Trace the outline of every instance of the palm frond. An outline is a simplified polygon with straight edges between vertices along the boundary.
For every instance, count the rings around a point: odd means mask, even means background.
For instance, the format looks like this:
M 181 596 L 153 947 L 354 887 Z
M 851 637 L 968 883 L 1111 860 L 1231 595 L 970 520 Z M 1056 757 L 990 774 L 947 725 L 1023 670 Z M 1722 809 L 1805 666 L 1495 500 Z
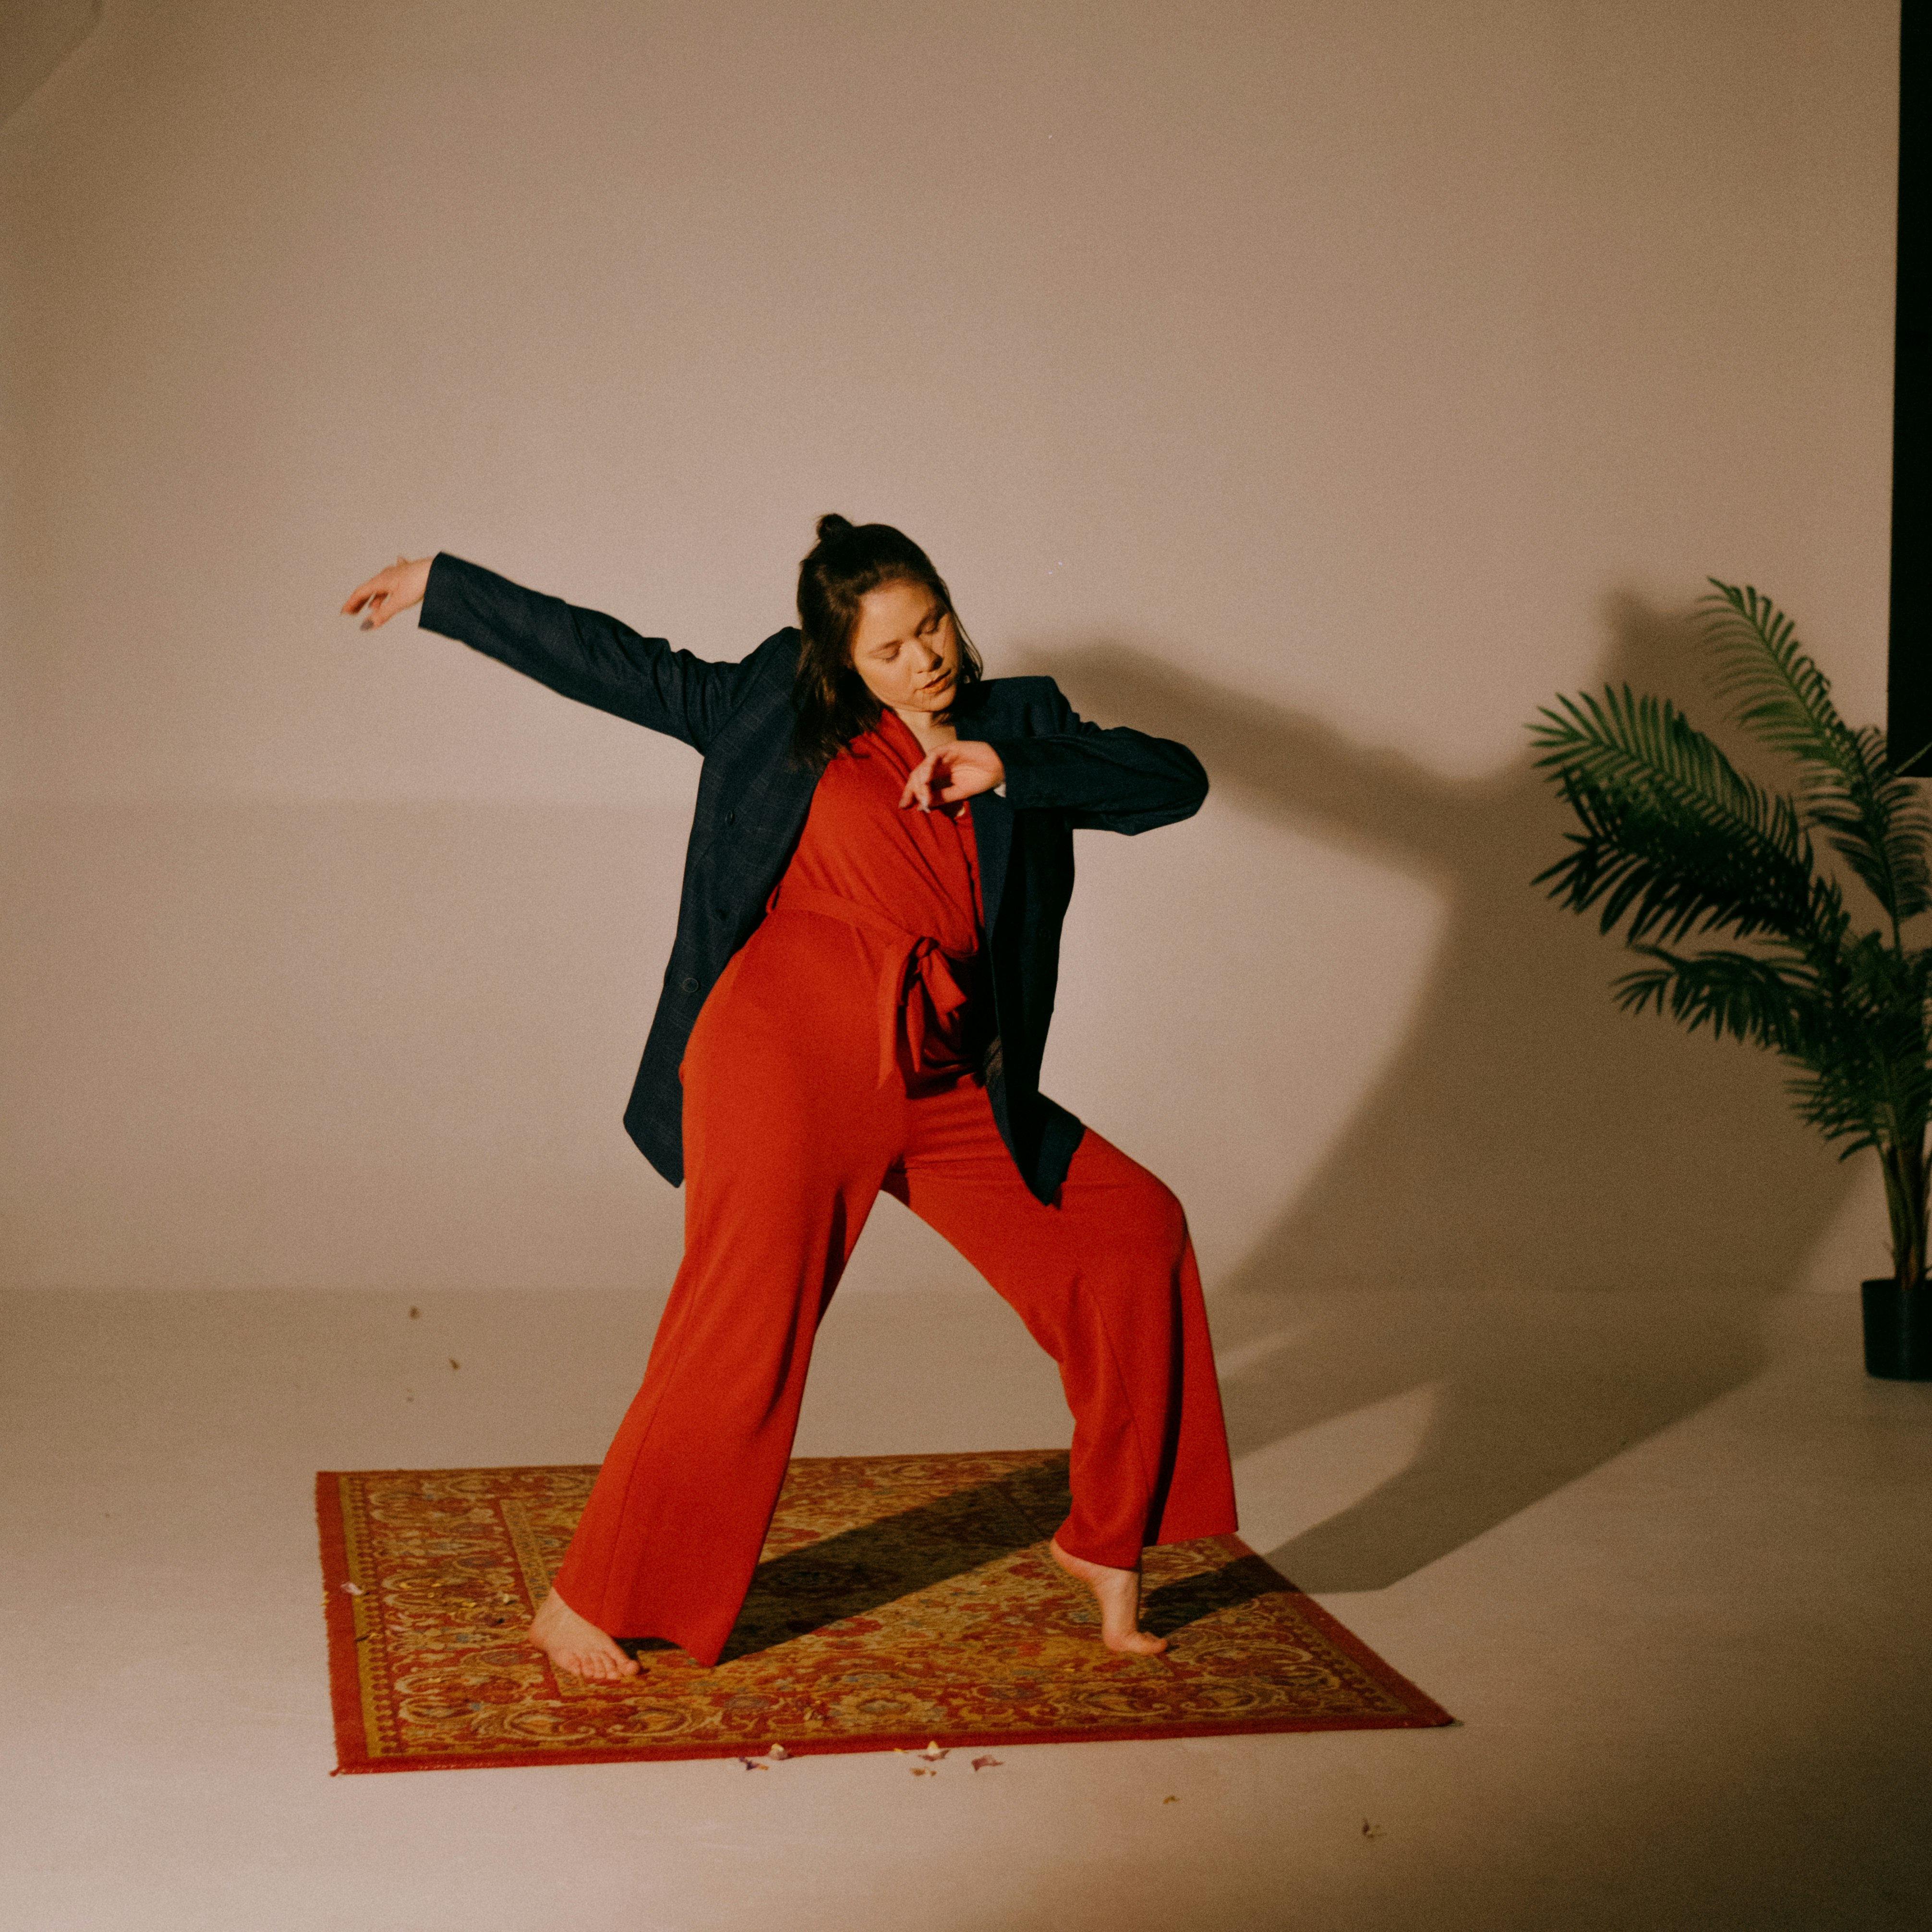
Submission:
M 1601 902 L 1600 928 L 1607 933 L 1628 915 L 1628 939 L 1671 941 L 1695 930 L 1724 930 L 1741 938 L 1768 932 L 1798 944 L 1828 942 L 1844 923 L 1836 888 L 1818 877 L 1810 842 L 1790 800 L 1774 796 L 1738 770 L 1712 741 L 1668 702 L 1624 688 L 1609 687 L 1601 696 L 1561 697 L 1530 725 L 1540 769 L 1549 770 L 1584 829 L 1568 836 L 1573 850 L 1537 877 L 1556 899 L 1577 912 Z
M 1795 1069 L 1788 1087 L 1801 1117 L 1828 1139 L 1849 1141 L 1849 1148 L 1920 1144 L 1932 1117 L 1932 1067 L 1928 1066 L 1927 1008 L 1932 954 L 1900 955 L 1868 933 L 1824 962 L 1793 952 L 1756 954 L 1718 950 L 1687 956 L 1650 944 L 1633 948 L 1654 962 L 1619 976 L 1615 996 L 1625 1011 L 1668 1015 L 1694 1032 L 1702 1027 L 1772 1050 Z
M 1708 1024 L 1718 1039 L 1728 1035 L 1791 1058 L 1801 1058 L 1820 1030 L 1815 988 L 1800 961 L 1720 950 L 1686 957 L 1660 946 L 1644 944 L 1631 949 L 1657 963 L 1622 974 L 1613 985 L 1617 1004 L 1633 1014 L 1653 1010 L 1683 1023 L 1692 1033 Z
M 1932 1119 L 1932 1066 L 1928 1060 L 1928 994 L 1932 985 L 1932 952 L 1900 952 L 1875 934 L 1864 934 L 1845 947 L 1820 988 L 1821 1024 L 1798 1059 L 1804 1069 L 1791 1085 L 1802 1117 L 1829 1138 L 1850 1138 L 1856 1147 L 1918 1147 Z
M 1804 761 L 1836 766 L 1843 760 L 1848 731 L 1832 700 L 1828 681 L 1797 639 L 1794 622 L 1753 586 L 1730 585 L 1712 578 L 1712 590 L 1699 601 L 1708 610 L 1701 625 L 1706 640 L 1718 654 L 1720 669 L 1714 682 L 1719 692 L 1738 701 L 1735 716 L 1774 748 Z
M 1802 790 L 1809 818 L 1826 832 L 1828 843 L 1872 892 L 1894 926 L 1932 908 L 1932 872 L 1926 856 L 1932 820 L 1911 781 L 1888 770 L 1885 736 L 1874 727 L 1855 731 L 1845 724 L 1832 701 L 1828 680 L 1799 643 L 1792 621 L 1752 586 L 1730 585 L 1712 578 L 1703 634 L 1719 655 L 1718 691 L 1734 700 L 1737 722 L 1805 767 Z

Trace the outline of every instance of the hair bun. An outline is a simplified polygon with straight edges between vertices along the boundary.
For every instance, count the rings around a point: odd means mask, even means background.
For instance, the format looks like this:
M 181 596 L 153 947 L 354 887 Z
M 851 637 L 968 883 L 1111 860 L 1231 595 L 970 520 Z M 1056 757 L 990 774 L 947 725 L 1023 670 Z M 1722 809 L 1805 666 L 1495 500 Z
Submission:
M 830 513 L 819 517 L 816 526 L 816 535 L 818 541 L 822 543 L 849 535 L 855 527 L 844 516 L 835 513 Z

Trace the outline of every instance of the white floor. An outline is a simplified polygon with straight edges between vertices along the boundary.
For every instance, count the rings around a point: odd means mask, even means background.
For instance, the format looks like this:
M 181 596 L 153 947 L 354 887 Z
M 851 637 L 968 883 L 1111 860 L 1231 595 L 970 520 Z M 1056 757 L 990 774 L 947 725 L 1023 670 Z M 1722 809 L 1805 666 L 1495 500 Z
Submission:
M 158 1294 L 0 1297 L 6 1333 L 4 1567 L 10 1616 L 0 1781 L 0 1924 L 42 1932 L 479 1932 L 543 1924 L 576 1932 L 767 1927 L 796 1932 L 1478 1928 L 1858 1928 L 1932 1926 L 1932 1387 L 1876 1384 L 1861 1373 L 1853 1300 L 1809 1293 L 1686 1312 L 1683 1298 L 1574 1298 L 1553 1356 L 1549 1297 L 1338 1296 L 1226 1312 L 1231 1411 L 1253 1537 L 1461 1721 L 1450 1730 L 1012 1749 L 997 1770 L 913 1779 L 892 1756 L 824 1757 L 748 1774 L 730 1762 L 334 1778 L 309 1486 L 316 1468 L 594 1460 L 638 1372 L 656 1306 L 608 1294 L 457 1295 L 320 1294 Z M 826 1326 L 801 1452 L 1044 1445 L 1066 1440 L 1052 1373 L 992 1295 L 854 1294 Z M 1461 1382 L 1360 1389 L 1345 1365 L 1447 1333 L 1489 1340 Z

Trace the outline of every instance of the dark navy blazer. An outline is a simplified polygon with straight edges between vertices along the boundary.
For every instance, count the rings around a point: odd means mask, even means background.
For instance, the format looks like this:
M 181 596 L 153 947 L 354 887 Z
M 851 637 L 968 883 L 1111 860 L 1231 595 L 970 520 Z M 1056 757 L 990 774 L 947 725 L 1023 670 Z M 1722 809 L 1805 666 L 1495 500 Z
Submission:
M 624 1124 L 647 1160 L 674 1185 L 684 1178 L 679 1066 L 700 1006 L 726 964 L 759 924 L 802 829 L 818 776 L 792 760 L 794 672 L 800 638 L 795 628 L 778 631 L 740 662 L 710 662 L 635 632 L 611 617 L 528 590 L 476 564 L 441 553 L 434 560 L 419 618 L 422 626 L 464 642 L 573 698 L 683 740 L 704 757 L 675 943 Z M 1051 1202 L 1084 1129 L 1074 1116 L 1039 1093 L 1038 1078 L 1054 1002 L 1061 926 L 1074 880 L 1072 831 L 1088 827 L 1135 833 L 1190 817 L 1206 796 L 1207 777 L 1195 756 L 1180 744 L 1079 719 L 1048 677 L 986 680 L 964 694 L 952 719 L 960 736 L 991 743 L 1005 765 L 1004 796 L 983 792 L 970 800 L 980 869 L 992 1012 L 980 1060 L 1000 1133 L 1033 1194 Z

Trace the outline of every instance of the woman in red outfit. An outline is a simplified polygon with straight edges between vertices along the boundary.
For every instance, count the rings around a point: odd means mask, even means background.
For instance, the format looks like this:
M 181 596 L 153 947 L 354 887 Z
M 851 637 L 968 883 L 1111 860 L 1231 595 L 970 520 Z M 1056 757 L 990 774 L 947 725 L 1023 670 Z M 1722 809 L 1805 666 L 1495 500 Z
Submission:
M 680 1063 L 686 1250 L 638 1395 L 622 1422 L 530 1641 L 578 1676 L 614 1680 L 639 1668 L 616 1638 L 664 1637 L 707 1664 L 720 1655 L 751 1581 L 790 1451 L 814 1335 L 878 1192 L 889 1191 L 950 1241 L 1011 1304 L 1058 1365 L 1074 1420 L 1070 1514 L 1048 1546 L 1060 1567 L 1094 1589 L 1109 1648 L 1150 1654 L 1166 1646 L 1137 1627 L 1142 1545 L 1232 1532 L 1235 1520 L 1226 1440 L 1198 1273 L 1180 1206 L 1162 1184 L 1089 1129 L 1082 1132 L 1049 1201 L 1030 1190 L 988 1100 L 983 916 L 970 798 L 1004 788 L 1006 770 L 992 744 L 958 735 L 953 718 L 980 666 L 926 554 L 896 530 L 825 517 L 801 572 L 792 758 L 818 770 L 802 829 L 760 920 L 706 994 Z M 354 592 L 344 608 L 375 624 L 423 597 L 428 561 L 400 563 Z

